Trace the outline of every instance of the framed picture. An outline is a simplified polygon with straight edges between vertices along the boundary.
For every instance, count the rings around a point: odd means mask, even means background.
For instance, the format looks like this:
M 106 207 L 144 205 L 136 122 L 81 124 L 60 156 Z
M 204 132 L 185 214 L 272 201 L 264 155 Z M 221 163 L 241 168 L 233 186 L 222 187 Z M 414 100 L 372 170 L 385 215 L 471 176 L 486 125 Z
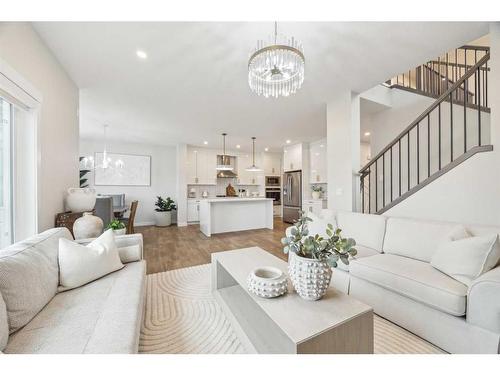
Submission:
M 151 156 L 110 153 L 107 153 L 107 168 L 104 168 L 103 152 L 96 152 L 94 160 L 95 164 L 94 181 L 94 185 L 109 186 L 151 186 Z

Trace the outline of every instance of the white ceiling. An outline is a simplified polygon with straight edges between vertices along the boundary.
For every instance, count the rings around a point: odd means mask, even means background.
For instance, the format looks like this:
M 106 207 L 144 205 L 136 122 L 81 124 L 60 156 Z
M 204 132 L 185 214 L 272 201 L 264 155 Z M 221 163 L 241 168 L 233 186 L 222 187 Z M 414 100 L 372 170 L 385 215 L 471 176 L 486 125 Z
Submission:
M 102 136 L 102 124 L 107 123 L 114 140 L 159 144 L 173 144 L 180 142 L 202 145 L 205 140 L 213 147 L 220 147 L 220 133 L 227 131 L 229 149 L 240 143 L 243 149 L 249 149 L 252 136 L 256 136 L 258 148 L 270 147 L 276 150 L 283 145 L 286 139 L 305 141 L 317 139 L 326 134 L 326 101 L 345 88 L 361 92 L 396 74 L 488 32 L 488 23 L 307 23 L 279 23 L 279 32 L 299 38 L 304 45 L 306 60 L 306 77 L 302 89 L 292 97 L 278 99 L 258 97 L 250 91 L 247 82 L 247 60 L 258 39 L 266 38 L 273 30 L 273 23 L 184 23 L 174 22 L 152 23 L 132 23 L 114 22 L 64 23 L 41 22 L 33 25 L 80 88 L 80 131 L 83 138 L 97 138 Z M 149 57 L 143 61 L 136 57 L 137 48 L 146 51 Z

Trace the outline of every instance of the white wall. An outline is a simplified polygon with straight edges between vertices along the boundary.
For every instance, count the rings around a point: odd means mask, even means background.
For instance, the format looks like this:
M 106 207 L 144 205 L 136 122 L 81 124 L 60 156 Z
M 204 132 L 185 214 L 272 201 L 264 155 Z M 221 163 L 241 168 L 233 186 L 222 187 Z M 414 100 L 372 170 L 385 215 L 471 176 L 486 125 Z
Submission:
M 107 142 L 107 151 L 110 153 L 118 153 L 142 155 L 147 155 L 151 156 L 151 186 L 94 186 L 94 177 L 92 172 L 87 175 L 89 186 L 95 187 L 97 193 L 104 194 L 118 194 L 122 193 L 126 194 L 126 202 L 128 206 L 132 200 L 139 200 L 138 208 L 135 220 L 135 225 L 150 225 L 154 224 L 154 205 L 157 195 L 164 197 L 169 196 L 177 203 L 177 150 L 175 146 L 160 146 L 144 144 L 139 144 L 119 142 Z M 80 142 L 80 156 L 87 156 L 94 155 L 95 152 L 102 152 L 104 145 L 103 141 L 88 140 L 82 139 Z
M 400 216 L 490 225 L 500 225 L 500 85 L 500 23 L 494 23 L 490 25 L 491 58 L 489 64 L 491 71 L 488 77 L 489 103 L 491 110 L 491 143 L 494 148 L 492 152 L 477 154 L 385 213 L 390 216 Z
M 0 24 L 0 57 L 41 93 L 42 99 L 41 111 L 38 124 L 39 154 L 38 172 L 39 176 L 38 230 L 41 231 L 54 226 L 54 221 L 56 213 L 63 211 L 64 194 L 67 188 L 78 186 L 78 110 L 79 92 L 77 87 L 38 35 L 28 23 L 15 23 L 5 22 Z

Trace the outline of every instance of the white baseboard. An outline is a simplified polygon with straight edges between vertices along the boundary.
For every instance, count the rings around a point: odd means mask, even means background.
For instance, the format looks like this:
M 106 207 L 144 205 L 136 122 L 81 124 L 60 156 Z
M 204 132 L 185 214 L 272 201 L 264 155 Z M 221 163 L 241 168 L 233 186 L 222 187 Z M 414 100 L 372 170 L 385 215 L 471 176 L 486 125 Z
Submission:
M 155 225 L 155 222 L 153 221 L 147 221 L 143 222 L 136 222 L 135 221 L 134 226 L 148 226 Z
M 147 221 L 143 222 L 136 222 L 135 221 L 134 226 L 140 227 L 141 226 L 151 226 L 155 225 L 155 222 L 153 221 Z M 172 222 L 172 225 L 183 226 L 187 226 L 187 223 L 178 223 Z

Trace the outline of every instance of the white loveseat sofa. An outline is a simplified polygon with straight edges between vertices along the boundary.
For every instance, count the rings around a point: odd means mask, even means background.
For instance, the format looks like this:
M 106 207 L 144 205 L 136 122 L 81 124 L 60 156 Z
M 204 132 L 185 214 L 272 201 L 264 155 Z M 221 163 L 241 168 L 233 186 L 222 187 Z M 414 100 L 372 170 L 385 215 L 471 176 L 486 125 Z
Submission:
M 338 212 L 335 216 L 327 209 L 321 217 L 312 216 L 313 220 L 309 228 L 311 234 L 322 233 L 327 223 L 338 224 L 345 236 L 354 238 L 357 242 L 358 256 L 347 266 L 342 264 L 333 271 L 332 286 L 372 306 L 377 314 L 386 318 L 451 353 L 500 353 L 500 266 L 492 269 L 479 277 L 468 287 L 434 268 L 429 262 L 442 241 L 457 227 L 458 223 L 437 222 L 345 212 Z M 467 231 L 473 236 L 500 233 L 500 227 L 464 225 Z
M 137 353 L 138 349 L 140 329 L 144 310 L 146 264 L 142 257 L 142 234 L 120 236 L 116 237 L 121 259 L 125 267 L 102 278 L 78 288 L 58 293 L 59 276 L 58 263 L 58 242 L 61 237 L 72 239 L 70 232 L 65 228 L 54 228 L 4 249 L 0 250 L 0 351 L 7 353 Z M 28 320 L 23 326 L 13 332 L 12 325 L 15 319 L 17 323 Z M 11 331 L 7 341 L 5 336 L 6 330 Z

